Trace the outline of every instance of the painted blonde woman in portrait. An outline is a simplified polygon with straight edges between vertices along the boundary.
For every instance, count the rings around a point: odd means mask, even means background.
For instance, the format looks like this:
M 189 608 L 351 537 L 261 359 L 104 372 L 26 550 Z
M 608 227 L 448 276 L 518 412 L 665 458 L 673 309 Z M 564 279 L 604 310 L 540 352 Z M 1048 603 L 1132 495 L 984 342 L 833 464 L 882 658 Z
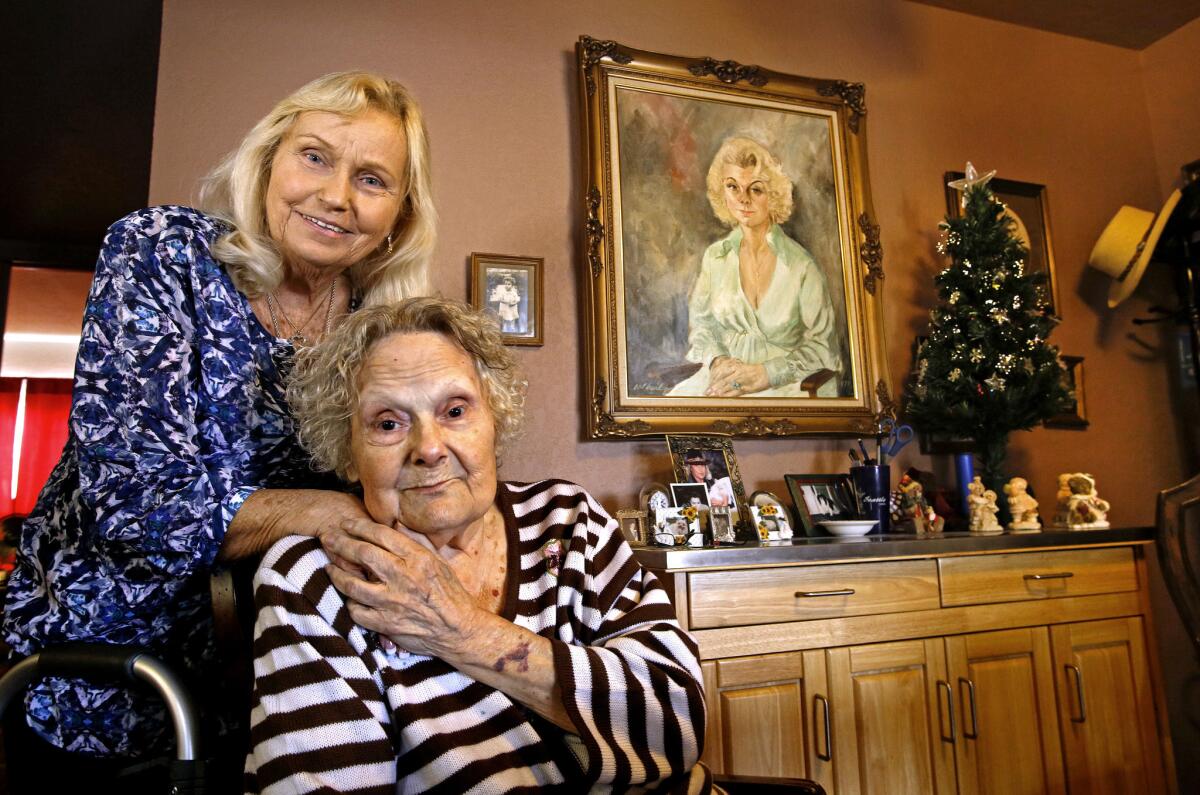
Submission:
M 707 194 L 715 216 L 733 230 L 707 248 L 689 299 L 689 361 L 701 364 L 700 370 L 668 391 L 673 396 L 742 397 L 802 397 L 801 382 L 812 373 L 827 369 L 840 374 L 841 363 L 836 340 L 836 319 L 824 275 L 808 251 L 785 233 L 780 226 L 793 212 L 792 184 L 775 157 L 761 144 L 747 137 L 731 137 L 722 143 L 707 173 Z M 838 377 L 828 379 L 819 389 L 818 397 L 837 397 Z

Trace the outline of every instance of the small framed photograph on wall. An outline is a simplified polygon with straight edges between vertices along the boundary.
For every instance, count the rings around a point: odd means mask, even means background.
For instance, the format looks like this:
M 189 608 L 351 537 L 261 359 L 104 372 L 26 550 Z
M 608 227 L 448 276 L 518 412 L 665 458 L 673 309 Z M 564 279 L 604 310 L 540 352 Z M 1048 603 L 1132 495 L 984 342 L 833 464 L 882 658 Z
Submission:
M 1066 411 L 1044 420 L 1043 425 L 1048 428 L 1056 428 L 1082 430 L 1086 429 L 1090 423 L 1087 419 L 1084 399 L 1084 382 L 1083 357 L 1064 355 L 1059 355 L 1063 365 L 1063 374 L 1064 384 L 1072 395 L 1072 404 Z
M 500 327 L 505 344 L 512 345 L 541 346 L 544 341 L 544 320 L 543 259 L 480 253 L 471 253 L 470 303 L 495 317 Z

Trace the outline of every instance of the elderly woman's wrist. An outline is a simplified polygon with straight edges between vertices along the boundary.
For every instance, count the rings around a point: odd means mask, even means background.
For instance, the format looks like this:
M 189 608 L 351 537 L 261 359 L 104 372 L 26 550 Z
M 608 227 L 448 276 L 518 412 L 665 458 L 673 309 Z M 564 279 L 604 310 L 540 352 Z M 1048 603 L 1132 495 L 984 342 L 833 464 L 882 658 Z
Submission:
M 435 656 L 452 663 L 490 665 L 484 660 L 496 647 L 499 640 L 498 632 L 504 629 L 496 625 L 495 620 L 508 623 L 499 617 L 483 609 L 472 601 L 462 605 L 455 612 L 455 616 L 449 623 L 448 632 L 439 632 L 431 639 L 436 646 Z

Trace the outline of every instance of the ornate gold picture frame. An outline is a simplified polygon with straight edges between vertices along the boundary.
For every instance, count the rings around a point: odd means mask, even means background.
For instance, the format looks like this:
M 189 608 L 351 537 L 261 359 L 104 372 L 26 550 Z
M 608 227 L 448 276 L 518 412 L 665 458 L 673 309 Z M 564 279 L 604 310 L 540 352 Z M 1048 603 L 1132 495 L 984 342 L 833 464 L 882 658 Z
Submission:
M 872 433 L 882 415 L 894 412 L 882 339 L 883 254 L 868 189 L 865 132 L 865 90 L 862 84 L 793 76 L 728 61 L 662 55 L 584 37 L 576 44 L 585 149 L 584 224 L 585 387 L 589 395 L 587 426 L 591 439 L 694 432 L 739 436 L 847 435 Z

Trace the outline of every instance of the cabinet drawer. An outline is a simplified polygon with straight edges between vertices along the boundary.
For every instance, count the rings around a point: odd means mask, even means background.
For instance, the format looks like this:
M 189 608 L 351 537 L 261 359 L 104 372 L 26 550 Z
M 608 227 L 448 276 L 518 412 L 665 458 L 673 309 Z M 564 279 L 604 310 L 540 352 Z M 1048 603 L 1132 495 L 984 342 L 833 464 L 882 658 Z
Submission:
M 939 608 L 939 600 L 936 563 L 932 560 L 805 566 L 767 569 L 693 573 L 689 575 L 690 628 L 697 629 L 776 623 L 878 613 L 888 613 Z
M 1127 547 L 1101 549 L 1016 553 L 939 559 L 938 564 L 940 570 L 943 606 L 953 606 L 1054 598 L 1137 590 L 1137 580 L 1132 550 Z

